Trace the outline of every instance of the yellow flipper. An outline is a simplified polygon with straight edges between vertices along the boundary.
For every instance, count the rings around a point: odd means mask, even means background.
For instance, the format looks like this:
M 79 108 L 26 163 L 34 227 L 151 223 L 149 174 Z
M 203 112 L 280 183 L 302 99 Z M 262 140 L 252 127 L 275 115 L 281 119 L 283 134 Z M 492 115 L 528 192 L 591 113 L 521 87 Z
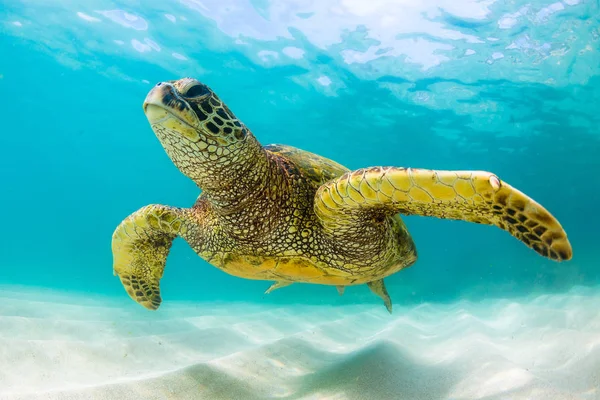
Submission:
M 377 213 L 415 215 L 428 216 L 493 225 L 505 230 L 543 256 L 559 261 L 572 259 L 572 249 L 565 232 L 560 224 L 545 208 L 523 193 L 502 181 L 494 174 L 482 171 L 449 171 L 388 167 L 372 167 L 349 172 L 340 177 L 321 186 L 315 197 L 315 211 L 327 229 L 332 230 L 338 229 L 340 225 L 357 223 Z
M 159 282 L 163 275 L 165 264 L 170 248 L 175 237 L 182 234 L 187 228 L 185 222 L 187 215 L 183 209 L 158 205 L 150 205 L 140 209 L 121 222 L 113 234 L 112 241 L 113 263 L 113 273 L 119 277 L 125 289 L 131 298 L 146 308 L 154 311 L 160 306 L 161 300 Z
M 266 292 L 263 294 L 268 294 L 275 290 L 291 285 L 294 282 L 282 281 L 278 281 L 274 283 L 265 291 Z
M 382 299 L 387 310 L 392 315 L 392 302 L 390 297 L 385 286 L 383 279 L 382 279 L 366 283 L 371 291 L 377 295 Z

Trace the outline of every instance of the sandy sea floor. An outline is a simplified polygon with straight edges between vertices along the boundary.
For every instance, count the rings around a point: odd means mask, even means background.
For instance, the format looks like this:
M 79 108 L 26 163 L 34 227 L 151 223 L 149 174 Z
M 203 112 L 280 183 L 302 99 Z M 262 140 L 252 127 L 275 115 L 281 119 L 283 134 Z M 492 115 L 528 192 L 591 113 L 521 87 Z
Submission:
M 146 312 L 127 298 L 117 299 L 70 294 L 41 289 L 0 286 L 0 399 L 315 399 L 545 399 L 600 399 L 600 289 L 576 288 L 567 293 L 513 299 L 410 306 L 395 305 L 394 314 L 390 316 L 383 306 L 357 305 L 343 307 L 233 303 L 188 303 L 166 302 L 158 312 Z

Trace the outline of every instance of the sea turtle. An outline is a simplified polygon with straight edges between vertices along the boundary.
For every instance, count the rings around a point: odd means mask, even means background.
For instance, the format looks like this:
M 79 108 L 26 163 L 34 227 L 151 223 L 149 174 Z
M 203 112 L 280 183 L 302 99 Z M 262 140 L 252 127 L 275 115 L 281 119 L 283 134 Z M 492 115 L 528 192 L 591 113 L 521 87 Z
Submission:
M 413 264 L 417 258 L 415 245 L 399 214 L 429 216 L 493 225 L 505 230 L 543 256 L 559 261 L 572 259 L 572 250 L 565 232 L 557 220 L 542 206 L 492 173 L 480 171 L 449 171 L 394 167 L 370 167 L 351 171 L 336 162 L 312 153 L 284 145 L 262 146 L 251 132 L 230 110 L 208 86 L 192 78 L 159 83 L 150 90 L 142 107 L 152 128 L 171 160 L 180 171 L 203 190 L 191 208 L 179 208 L 162 205 L 148 205 L 133 213 L 120 223 L 112 236 L 113 269 L 132 298 L 147 309 L 156 310 L 161 302 L 159 285 L 172 242 L 178 236 L 182 237 L 204 260 L 231 275 L 249 279 L 275 281 L 266 292 L 298 282 L 337 286 L 340 295 L 346 286 L 365 284 L 382 299 L 390 313 L 392 304 L 382 279 Z

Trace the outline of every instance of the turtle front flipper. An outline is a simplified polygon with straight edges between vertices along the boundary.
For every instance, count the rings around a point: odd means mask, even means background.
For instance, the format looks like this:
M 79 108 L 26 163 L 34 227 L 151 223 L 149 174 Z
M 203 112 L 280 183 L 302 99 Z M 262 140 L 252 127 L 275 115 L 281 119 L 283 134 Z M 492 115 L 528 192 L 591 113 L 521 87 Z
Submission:
M 381 216 L 398 214 L 429 216 L 493 225 L 505 230 L 541 255 L 557 261 L 569 260 L 572 256 L 572 249 L 565 232 L 560 224 L 545 208 L 523 193 L 502 181 L 494 174 L 482 171 L 449 171 L 388 167 L 371 167 L 350 172 L 321 186 L 315 196 L 315 211 L 322 221 L 324 228 L 333 234 L 373 221 L 381 220 Z
M 189 217 L 187 210 L 159 205 L 150 205 L 140 209 L 129 216 L 119 224 L 112 236 L 113 268 L 113 273 L 118 276 L 130 297 L 146 308 L 152 310 L 157 310 L 161 302 L 159 282 L 163 275 L 166 260 L 173 241 L 177 236 L 185 233 L 188 228 L 186 222 Z

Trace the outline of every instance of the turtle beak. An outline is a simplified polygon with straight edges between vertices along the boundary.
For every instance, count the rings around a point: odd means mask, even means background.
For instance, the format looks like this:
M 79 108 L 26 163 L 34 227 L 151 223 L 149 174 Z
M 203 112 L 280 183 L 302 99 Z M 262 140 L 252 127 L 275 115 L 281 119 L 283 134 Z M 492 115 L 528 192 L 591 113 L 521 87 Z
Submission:
M 170 114 L 166 107 L 164 100 L 171 91 L 172 94 L 172 88 L 169 88 L 170 85 L 162 82 L 159 82 L 148 94 L 143 103 L 143 109 L 146 116 L 151 124 L 155 124 L 165 120 Z
M 151 125 L 163 123 L 167 120 L 173 118 L 190 127 L 197 127 L 199 122 L 197 116 L 190 108 L 187 102 L 181 96 L 175 87 L 170 82 L 160 82 L 152 88 L 144 100 L 143 107 L 144 111 Z
M 182 136 L 194 142 L 199 140 L 199 135 L 197 130 L 198 120 L 196 115 L 190 109 L 187 102 L 181 98 L 174 86 L 170 83 L 166 82 L 160 82 L 148 93 L 143 104 L 143 109 L 148 120 L 154 131 L 158 134 L 156 130 L 160 127 L 160 131 L 167 132 L 173 135 Z

